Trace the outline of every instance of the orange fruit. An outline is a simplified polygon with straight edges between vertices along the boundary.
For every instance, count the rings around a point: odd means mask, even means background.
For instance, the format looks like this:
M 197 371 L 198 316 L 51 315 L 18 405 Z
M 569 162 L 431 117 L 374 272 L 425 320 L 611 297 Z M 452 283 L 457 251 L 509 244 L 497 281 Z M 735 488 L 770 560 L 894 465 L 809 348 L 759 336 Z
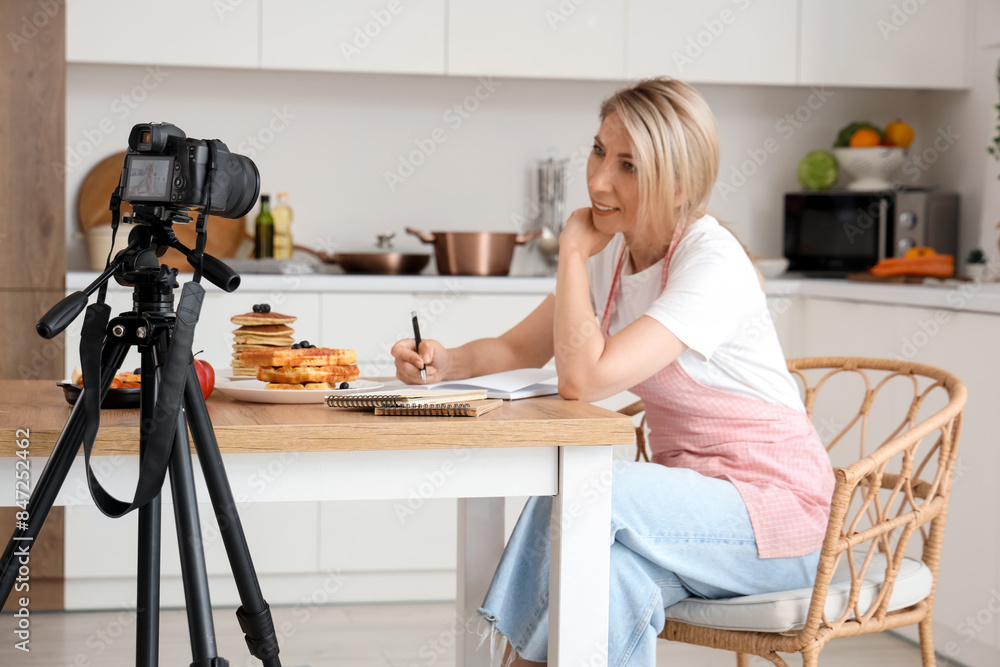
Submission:
M 851 137 L 849 143 L 849 147 L 874 147 L 879 145 L 881 139 L 878 133 L 874 130 L 867 128 L 860 128 Z
M 907 250 L 904 254 L 904 258 L 915 258 L 935 256 L 937 254 L 931 247 L 921 246 L 917 246 Z
M 885 135 L 887 140 L 892 144 L 906 149 L 912 142 L 914 138 L 914 130 L 907 124 L 898 119 L 886 125 Z

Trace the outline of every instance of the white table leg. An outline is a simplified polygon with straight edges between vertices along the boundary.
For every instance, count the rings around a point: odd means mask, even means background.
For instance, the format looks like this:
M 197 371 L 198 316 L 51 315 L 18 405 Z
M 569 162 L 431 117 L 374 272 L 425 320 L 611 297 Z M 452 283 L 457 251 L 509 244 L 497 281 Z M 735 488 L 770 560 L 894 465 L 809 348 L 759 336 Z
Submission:
M 456 625 L 459 629 L 456 646 L 456 665 L 468 667 L 490 667 L 490 653 L 489 640 L 477 651 L 481 639 L 476 631 L 481 625 L 477 609 L 481 606 L 504 548 L 504 497 L 460 498 L 458 502 L 458 539 Z
M 555 667 L 608 665 L 607 647 L 609 602 L 610 532 L 612 446 L 578 446 L 560 448 L 559 493 L 554 499 L 551 528 L 550 587 L 548 665 Z

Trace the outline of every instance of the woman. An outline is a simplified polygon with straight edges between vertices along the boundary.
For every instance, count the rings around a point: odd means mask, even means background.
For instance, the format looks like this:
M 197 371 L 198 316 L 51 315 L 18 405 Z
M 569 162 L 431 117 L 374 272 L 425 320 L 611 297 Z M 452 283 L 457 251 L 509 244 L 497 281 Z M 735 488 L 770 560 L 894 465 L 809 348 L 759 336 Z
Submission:
M 415 384 L 424 365 L 430 382 L 543 365 L 554 355 L 563 398 L 593 401 L 630 389 L 645 401 L 653 463 L 619 465 L 613 478 L 612 497 L 609 665 L 655 665 L 655 640 L 665 623 L 664 608 L 690 596 L 719 598 L 812 586 L 827 521 L 834 480 L 830 461 L 804 410 L 797 387 L 787 369 L 753 264 L 738 241 L 704 210 L 718 171 L 718 141 L 714 119 L 703 98 L 679 81 L 653 78 L 618 92 L 601 104 L 601 123 L 586 170 L 591 207 L 574 211 L 561 234 L 556 290 L 534 312 L 505 334 L 451 349 L 426 339 L 415 352 L 412 340 L 399 341 L 393 348 L 398 377 Z M 509 541 L 481 612 L 509 641 L 508 656 L 523 665 L 547 660 L 548 535 L 551 498 L 539 497 L 528 502 Z

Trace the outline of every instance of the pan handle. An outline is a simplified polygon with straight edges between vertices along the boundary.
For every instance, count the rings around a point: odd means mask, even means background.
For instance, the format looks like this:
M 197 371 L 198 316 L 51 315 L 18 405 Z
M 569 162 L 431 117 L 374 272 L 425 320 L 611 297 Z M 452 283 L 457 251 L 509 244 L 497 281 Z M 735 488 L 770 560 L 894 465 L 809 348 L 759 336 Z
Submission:
M 297 244 L 293 244 L 293 249 L 300 250 L 312 255 L 319 259 L 321 261 L 328 264 L 337 264 L 336 256 L 301 245 Z
M 427 232 L 410 227 L 406 227 L 405 230 L 408 233 L 415 235 L 421 239 L 425 243 L 435 243 L 435 234 Z
M 524 244 L 542 235 L 542 230 L 535 230 L 525 234 L 517 235 L 514 241 L 515 244 Z

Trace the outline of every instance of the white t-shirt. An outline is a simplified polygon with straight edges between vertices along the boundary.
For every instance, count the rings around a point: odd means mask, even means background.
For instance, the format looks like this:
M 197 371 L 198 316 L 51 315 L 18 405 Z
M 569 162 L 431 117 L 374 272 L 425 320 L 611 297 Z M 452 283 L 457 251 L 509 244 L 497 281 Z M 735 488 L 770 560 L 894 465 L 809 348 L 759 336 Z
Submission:
M 610 319 L 610 333 L 614 334 L 644 314 L 661 323 L 688 347 L 677 360 L 691 378 L 704 385 L 805 412 L 798 387 L 788 371 L 771 316 L 753 264 L 736 238 L 713 217 L 706 215 L 691 224 L 678 244 L 670 264 L 665 289 L 660 293 L 663 259 L 637 274 L 632 274 L 626 248 L 615 309 Z M 592 301 L 599 321 L 603 316 L 624 237 L 618 233 L 602 251 L 587 261 Z

